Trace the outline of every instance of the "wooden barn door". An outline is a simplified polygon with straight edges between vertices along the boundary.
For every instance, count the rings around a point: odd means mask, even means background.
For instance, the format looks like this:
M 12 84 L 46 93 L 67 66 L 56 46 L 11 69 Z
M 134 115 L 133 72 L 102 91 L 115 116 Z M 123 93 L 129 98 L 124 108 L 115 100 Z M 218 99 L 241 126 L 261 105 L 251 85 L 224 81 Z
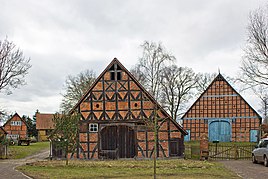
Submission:
M 132 158 L 134 157 L 136 153 L 135 146 L 135 139 L 134 130 L 127 126 L 120 125 L 122 126 L 118 126 L 118 139 L 119 154 L 119 158 Z
M 170 147 L 170 157 L 175 157 L 182 156 L 184 151 L 184 144 L 183 139 L 177 138 L 171 138 L 170 141 L 169 145 Z
M 117 126 L 108 126 L 101 130 L 101 140 L 100 149 L 101 155 L 105 156 L 105 158 L 113 159 L 118 158 L 132 158 L 136 155 L 135 134 L 134 130 L 127 126 L 121 125 Z
M 209 123 L 209 140 L 212 141 L 230 142 L 231 140 L 231 126 L 229 121 L 225 120 L 214 120 Z
M 117 131 L 117 127 L 115 126 L 108 126 L 101 130 L 101 134 L 100 147 L 99 157 L 103 159 L 103 158 L 108 159 L 114 159 L 118 158 L 118 150 L 117 146 L 118 144 Z

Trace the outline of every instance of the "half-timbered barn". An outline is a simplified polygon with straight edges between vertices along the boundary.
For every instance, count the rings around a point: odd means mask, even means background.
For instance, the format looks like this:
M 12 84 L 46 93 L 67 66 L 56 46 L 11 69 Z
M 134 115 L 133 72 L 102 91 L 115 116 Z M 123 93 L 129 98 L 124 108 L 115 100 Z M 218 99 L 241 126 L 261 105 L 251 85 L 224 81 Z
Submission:
M 48 137 L 51 133 L 54 128 L 55 128 L 55 124 L 53 120 L 53 116 L 54 114 L 45 113 L 41 113 L 37 111 L 35 115 L 36 119 L 36 128 L 38 132 L 38 141 L 48 141 Z
M 4 130 L 8 133 L 7 136 L 8 139 L 18 140 L 19 138 L 23 138 L 23 139 L 27 138 L 27 126 L 26 121 L 22 118 L 16 113 L 3 125 Z
M 126 68 L 115 58 L 100 75 L 86 93 L 76 105 L 71 112 L 77 111 L 81 114 L 82 118 L 79 123 L 80 128 L 79 135 L 79 147 L 74 157 L 86 159 L 99 158 L 148 158 L 152 157 L 154 149 L 154 133 L 150 121 L 156 116 L 159 120 L 158 125 L 160 126 L 158 134 L 157 157 L 178 157 L 183 155 L 184 147 L 184 137 L 187 133 L 183 128 L 170 117 L 167 113 L 156 101 L 142 86 Z
M 257 142 L 258 130 L 261 123 L 261 118 L 259 115 L 244 99 L 226 80 L 220 73 L 218 75 L 201 95 L 194 103 L 184 115 L 182 118 L 184 128 L 189 133 L 185 137 L 185 141 L 194 140 L 199 140 L 202 134 L 207 134 L 210 141 L 222 141 L 227 142 L 232 141 Z

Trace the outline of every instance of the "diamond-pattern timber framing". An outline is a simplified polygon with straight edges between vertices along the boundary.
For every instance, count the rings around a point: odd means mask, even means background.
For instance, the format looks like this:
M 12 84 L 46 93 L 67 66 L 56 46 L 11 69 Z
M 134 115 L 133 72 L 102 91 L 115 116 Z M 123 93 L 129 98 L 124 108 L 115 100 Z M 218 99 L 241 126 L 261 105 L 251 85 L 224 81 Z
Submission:
M 235 141 L 252 142 L 257 140 L 256 134 L 256 130 L 258 130 L 261 123 L 261 118 L 258 114 L 243 98 L 226 80 L 221 74 L 219 74 L 212 82 L 204 92 L 195 102 L 185 114 L 182 118 L 183 122 L 183 126 L 188 132 L 190 136 L 185 137 L 189 140 L 199 140 L 203 134 L 208 134 L 210 142 L 211 141 L 217 140 L 222 141 Z
M 80 121 L 79 144 L 78 149 L 74 157 L 86 159 L 97 158 L 131 158 L 133 157 L 148 158 L 152 157 L 154 149 L 154 137 L 152 129 L 148 121 L 153 121 L 155 112 L 157 109 L 157 116 L 160 120 L 158 125 L 160 126 L 158 138 L 157 157 L 179 157 L 183 155 L 184 146 L 183 141 L 184 137 L 187 133 L 181 126 L 172 119 L 156 101 L 139 83 L 127 69 L 115 58 L 100 75 L 86 93 L 70 112 L 78 111 L 82 117 Z M 90 126 L 92 126 L 99 126 L 96 128 Z

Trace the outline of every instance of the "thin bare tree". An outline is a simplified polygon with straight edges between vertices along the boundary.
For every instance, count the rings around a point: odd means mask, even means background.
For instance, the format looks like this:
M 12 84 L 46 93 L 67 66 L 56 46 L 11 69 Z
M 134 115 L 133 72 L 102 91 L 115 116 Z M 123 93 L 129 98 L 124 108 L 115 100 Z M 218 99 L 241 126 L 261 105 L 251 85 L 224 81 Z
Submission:
M 136 65 L 134 68 L 130 69 L 131 74 L 135 76 L 135 77 L 139 82 L 140 83 L 143 85 L 146 83 L 146 78 L 144 73 L 141 73 L 140 69 L 138 68 L 140 68 L 139 65 Z
M 168 63 L 173 62 L 176 60 L 174 56 L 167 52 L 165 48 L 163 47 L 161 43 L 156 44 L 155 42 L 151 42 L 145 41 L 141 46 L 143 49 L 143 53 L 141 58 L 140 58 L 138 63 L 132 71 L 137 72 L 133 74 L 138 77 L 136 78 L 142 79 L 141 84 L 153 95 L 157 100 L 159 97 L 161 84 L 162 76 L 161 74 Z
M 63 98 L 61 104 L 61 110 L 64 112 L 68 113 L 73 107 L 81 98 L 93 83 L 95 81 L 96 77 L 95 72 L 91 70 L 86 70 L 81 72 L 76 76 L 70 76 L 72 75 L 67 76 L 64 87 L 65 88 L 65 92 L 66 93 L 62 94 Z
M 268 86 L 268 40 L 267 42 L 268 36 L 268 5 L 257 9 L 253 11 L 249 14 L 249 20 L 247 28 L 247 41 L 246 45 L 244 49 L 244 54 L 242 63 L 241 67 L 241 71 L 236 81 L 241 82 L 242 84 L 242 90 L 248 90 L 253 91 L 258 98 L 259 98 L 260 102 L 261 109 L 258 111 L 262 113 L 264 119 L 267 119 L 267 111 L 268 97 L 268 93 L 266 89 Z
M 24 80 L 25 75 L 27 75 L 29 70 L 31 67 L 30 63 L 30 59 L 25 59 L 25 58 L 22 51 L 18 48 L 16 46 L 13 42 L 9 41 L 6 37 L 6 39 L 2 41 L 0 39 L 0 91 L 1 93 L 4 89 L 5 90 L 7 94 L 11 94 L 11 88 L 17 88 L 22 85 L 26 84 L 25 78 Z
M 259 85 L 263 85 L 268 86 L 268 41 L 267 43 L 268 35 L 268 8 L 267 6 L 264 8 L 260 8 L 256 10 L 251 12 L 249 16 L 249 22 L 247 27 L 248 37 L 246 46 L 244 50 L 245 53 L 243 59 L 241 68 L 241 72 L 239 80 L 243 83 L 250 87 L 258 86 Z
M 212 82 L 213 80 L 217 75 L 216 73 L 198 73 L 197 76 L 196 90 L 195 94 L 196 96 L 200 96 L 207 88 Z
M 189 101 L 193 94 L 193 90 L 197 87 L 196 86 L 198 80 L 196 75 L 191 68 L 183 67 L 177 67 L 176 65 L 172 65 L 165 68 L 162 73 L 163 77 L 161 89 L 162 89 L 162 100 L 161 102 L 163 106 L 170 114 L 175 121 L 180 115 L 181 115 L 186 103 Z
M 257 111 L 262 115 L 263 119 L 263 123 L 267 123 L 268 113 L 268 91 L 267 87 L 263 85 L 259 85 L 259 86 L 252 88 L 251 89 L 254 93 L 260 100 L 259 106 L 260 104 L 260 109 Z

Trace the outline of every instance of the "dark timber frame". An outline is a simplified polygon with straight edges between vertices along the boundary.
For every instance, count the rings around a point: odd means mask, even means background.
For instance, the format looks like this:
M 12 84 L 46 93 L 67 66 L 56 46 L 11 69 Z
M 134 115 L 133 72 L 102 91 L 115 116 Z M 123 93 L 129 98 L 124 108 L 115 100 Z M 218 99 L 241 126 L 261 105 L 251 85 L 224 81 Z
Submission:
M 148 125 L 147 121 L 154 119 L 154 110 L 156 109 L 157 118 L 161 119 L 158 124 L 160 127 L 158 133 L 157 157 L 175 157 L 182 156 L 184 148 L 183 139 L 187 132 L 167 114 L 167 113 L 145 89 L 140 84 L 128 70 L 115 58 L 100 75 L 81 99 L 71 111 L 71 113 L 75 111 L 81 113 L 81 119 L 79 123 L 80 128 L 79 135 L 79 144 L 76 155 L 73 157 L 90 159 L 97 158 L 121 158 L 121 156 L 115 152 L 120 149 L 120 145 L 116 148 L 109 143 L 108 139 L 104 140 L 101 132 L 106 127 L 111 128 L 111 134 L 115 136 L 119 135 L 118 131 L 122 131 L 122 135 L 133 135 L 127 133 L 127 129 L 131 133 L 133 132 L 134 144 L 131 143 L 132 147 L 126 147 L 123 152 L 130 152 L 123 157 L 132 158 L 134 157 L 147 158 L 152 157 L 153 151 L 153 132 Z M 98 131 L 92 132 L 89 131 L 89 124 L 92 123 L 98 124 Z M 103 146 L 108 146 L 111 145 L 111 150 L 104 149 Z M 135 156 L 132 155 L 132 149 L 135 148 Z M 107 145 L 100 143 L 107 140 Z M 119 141 L 125 137 L 117 137 Z M 115 128 L 117 128 L 117 132 L 115 135 Z M 177 154 L 173 152 L 177 149 Z M 173 151 L 172 155 L 169 153 Z

